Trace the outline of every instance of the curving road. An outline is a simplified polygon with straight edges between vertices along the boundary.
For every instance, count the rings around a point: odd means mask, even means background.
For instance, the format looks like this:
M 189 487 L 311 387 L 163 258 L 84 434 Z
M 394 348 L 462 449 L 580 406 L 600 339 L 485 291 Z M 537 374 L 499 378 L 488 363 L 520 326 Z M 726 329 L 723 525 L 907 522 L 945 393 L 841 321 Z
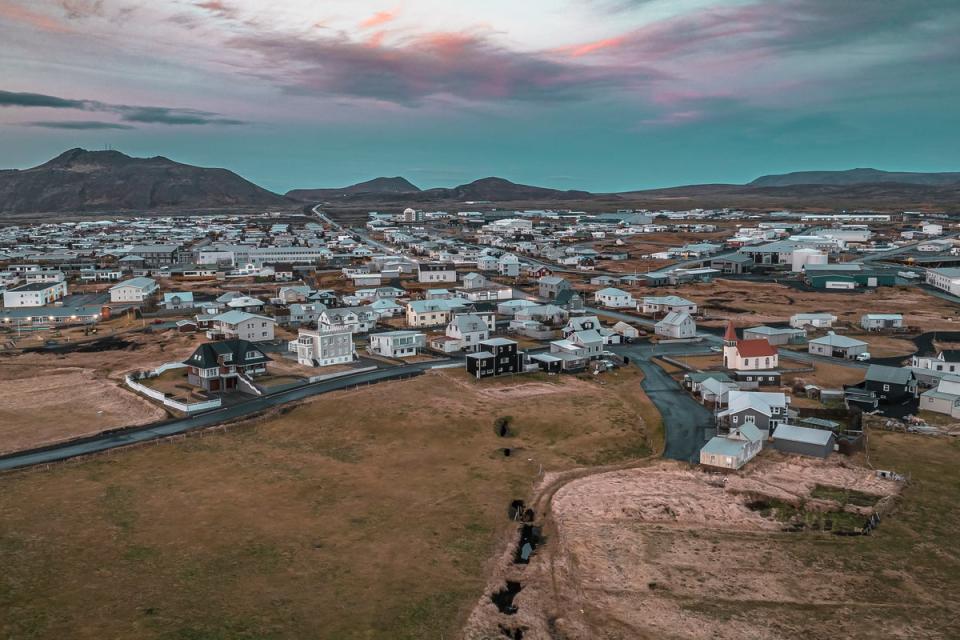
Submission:
M 320 394 L 366 384 L 371 384 L 420 374 L 429 369 L 457 361 L 450 359 L 442 362 L 435 361 L 403 365 L 350 375 L 307 385 L 265 396 L 252 398 L 231 406 L 216 409 L 182 418 L 112 431 L 60 444 L 0 456 L 0 471 L 50 463 L 135 444 L 143 443 L 250 416 L 280 405 Z

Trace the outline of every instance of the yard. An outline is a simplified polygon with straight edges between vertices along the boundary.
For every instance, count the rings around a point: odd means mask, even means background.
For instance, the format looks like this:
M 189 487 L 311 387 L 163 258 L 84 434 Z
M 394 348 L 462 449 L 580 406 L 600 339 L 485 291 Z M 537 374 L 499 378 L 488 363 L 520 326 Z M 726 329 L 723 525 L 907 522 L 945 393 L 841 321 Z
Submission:
M 507 566 L 493 573 L 486 594 L 502 586 L 504 578 L 520 581 L 521 590 L 512 602 L 519 609 L 510 617 L 498 614 L 487 595 L 479 597 L 465 637 L 469 640 L 494 637 L 499 624 L 528 630 L 523 637 L 588 638 L 681 638 L 699 640 L 834 638 L 960 638 L 957 592 L 960 587 L 960 559 L 955 550 L 955 532 L 960 523 L 955 491 L 960 479 L 960 440 L 873 431 L 869 436 L 870 464 L 910 477 L 904 488 L 879 478 L 859 459 L 810 460 L 766 451 L 741 473 L 718 478 L 671 463 L 573 478 L 550 486 L 552 517 L 546 531 L 548 540 L 528 567 Z M 840 536 L 825 531 L 861 525 L 881 496 L 897 493 L 893 506 L 870 536 Z
M 539 472 L 596 464 L 615 464 L 647 455 L 660 443 L 658 425 L 646 432 L 642 416 L 659 421 L 639 387 L 637 370 L 617 370 L 598 380 L 540 375 L 479 382 L 450 369 L 409 380 L 330 394 L 222 433 L 118 453 L 38 473 L 5 475 L 0 512 L 0 637 L 141 638 L 180 639 L 259 638 L 412 639 L 454 637 L 486 581 L 491 553 L 513 530 L 506 511 L 511 499 L 527 497 Z M 492 424 L 500 416 L 512 416 L 510 437 L 498 438 Z

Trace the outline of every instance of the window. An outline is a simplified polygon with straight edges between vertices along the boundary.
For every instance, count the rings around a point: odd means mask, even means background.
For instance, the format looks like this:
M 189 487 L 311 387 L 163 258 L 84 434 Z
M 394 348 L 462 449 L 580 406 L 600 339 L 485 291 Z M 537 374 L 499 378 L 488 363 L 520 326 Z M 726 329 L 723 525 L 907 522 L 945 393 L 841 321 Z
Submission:
M 884 384 L 883 387 L 883 391 L 890 391 L 890 385 L 888 384 Z

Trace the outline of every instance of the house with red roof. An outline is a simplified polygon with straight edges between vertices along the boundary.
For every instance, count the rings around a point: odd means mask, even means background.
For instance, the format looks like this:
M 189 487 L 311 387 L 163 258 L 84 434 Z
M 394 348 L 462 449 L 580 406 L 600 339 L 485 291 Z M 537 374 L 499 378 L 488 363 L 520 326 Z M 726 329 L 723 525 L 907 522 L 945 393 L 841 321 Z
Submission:
M 752 339 L 738 339 L 732 320 L 728 322 L 723 341 L 723 362 L 724 368 L 731 370 L 736 380 L 742 383 L 741 388 L 752 386 L 780 385 L 780 373 L 777 369 L 779 365 L 779 355 L 776 347 L 772 346 L 766 338 Z

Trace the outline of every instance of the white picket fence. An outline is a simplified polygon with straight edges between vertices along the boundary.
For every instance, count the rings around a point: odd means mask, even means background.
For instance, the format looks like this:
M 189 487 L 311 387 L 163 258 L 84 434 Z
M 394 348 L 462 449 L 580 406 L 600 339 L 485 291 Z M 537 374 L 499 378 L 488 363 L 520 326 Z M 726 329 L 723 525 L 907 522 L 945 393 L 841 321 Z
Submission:
M 165 405 L 185 413 L 192 413 L 220 407 L 222 403 L 219 397 L 204 401 L 192 403 L 185 403 L 169 398 L 162 392 L 148 387 L 135 380 L 128 374 L 125 378 L 125 384 L 134 391 L 159 401 Z M 148 374 L 147 378 L 157 377 L 166 371 L 186 367 L 183 363 L 174 362 L 159 366 Z

